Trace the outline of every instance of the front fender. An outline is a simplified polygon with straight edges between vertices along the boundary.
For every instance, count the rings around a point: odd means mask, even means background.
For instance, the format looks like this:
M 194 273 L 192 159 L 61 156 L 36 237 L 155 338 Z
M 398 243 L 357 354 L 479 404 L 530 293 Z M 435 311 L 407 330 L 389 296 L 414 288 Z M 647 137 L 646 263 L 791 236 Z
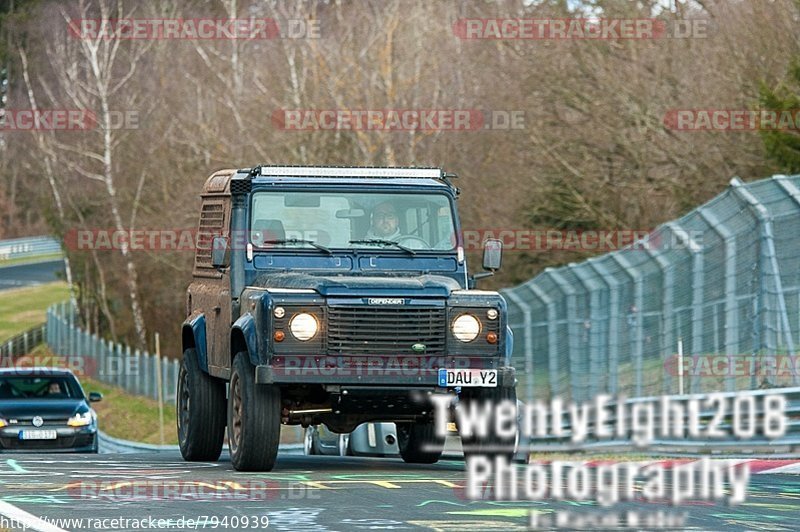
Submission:
M 231 353 L 232 355 L 246 347 L 251 363 L 255 366 L 260 365 L 257 332 L 254 316 L 248 312 L 239 317 L 234 323 L 232 327 L 232 338 Z M 245 345 L 237 345 L 237 342 L 243 341 Z
M 184 321 L 182 326 L 183 336 L 183 349 L 185 350 L 193 345 L 196 351 L 199 365 L 203 371 L 208 371 L 206 333 L 206 320 L 204 315 L 198 311 L 191 315 Z M 191 340 L 191 345 L 188 340 Z

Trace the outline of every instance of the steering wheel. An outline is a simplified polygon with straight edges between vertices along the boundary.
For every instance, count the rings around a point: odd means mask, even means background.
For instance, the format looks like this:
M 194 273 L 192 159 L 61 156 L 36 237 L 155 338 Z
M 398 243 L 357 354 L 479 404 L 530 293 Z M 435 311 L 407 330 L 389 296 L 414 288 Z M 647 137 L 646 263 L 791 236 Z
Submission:
M 397 239 L 397 243 L 415 250 L 418 249 L 422 249 L 427 250 L 431 249 L 429 244 L 423 239 L 419 237 L 411 235 L 402 236 Z

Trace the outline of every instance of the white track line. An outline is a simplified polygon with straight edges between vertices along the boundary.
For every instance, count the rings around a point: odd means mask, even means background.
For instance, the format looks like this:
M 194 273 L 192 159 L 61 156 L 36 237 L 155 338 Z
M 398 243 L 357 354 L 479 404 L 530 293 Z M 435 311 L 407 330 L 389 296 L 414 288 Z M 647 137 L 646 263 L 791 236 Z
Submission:
M 0 514 L 17 523 L 24 526 L 27 529 L 34 530 L 38 532 L 69 532 L 39 518 L 4 501 L 0 501 Z
M 800 474 L 800 462 L 790 464 L 765 470 L 759 472 L 759 474 L 766 474 L 785 473 Z

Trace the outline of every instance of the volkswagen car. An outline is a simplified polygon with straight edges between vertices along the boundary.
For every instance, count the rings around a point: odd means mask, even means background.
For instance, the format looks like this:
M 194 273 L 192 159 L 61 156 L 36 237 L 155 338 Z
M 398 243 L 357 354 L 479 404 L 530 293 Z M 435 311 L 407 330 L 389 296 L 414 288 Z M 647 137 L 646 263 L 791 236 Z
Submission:
M 76 376 L 70 370 L 49 368 L 0 368 L 0 452 L 79 452 L 98 453 L 97 416 L 90 403 L 102 400 L 102 395 L 98 393 L 85 394 Z

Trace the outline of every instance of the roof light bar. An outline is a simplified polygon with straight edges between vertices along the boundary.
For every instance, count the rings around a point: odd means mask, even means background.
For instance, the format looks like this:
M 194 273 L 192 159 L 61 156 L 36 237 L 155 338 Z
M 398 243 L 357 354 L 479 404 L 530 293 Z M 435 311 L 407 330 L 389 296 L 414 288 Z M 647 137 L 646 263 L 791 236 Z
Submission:
M 442 179 L 443 171 L 438 168 L 400 168 L 378 167 L 312 167 L 290 166 L 261 166 L 261 176 L 290 177 L 355 177 L 404 178 L 425 178 Z

